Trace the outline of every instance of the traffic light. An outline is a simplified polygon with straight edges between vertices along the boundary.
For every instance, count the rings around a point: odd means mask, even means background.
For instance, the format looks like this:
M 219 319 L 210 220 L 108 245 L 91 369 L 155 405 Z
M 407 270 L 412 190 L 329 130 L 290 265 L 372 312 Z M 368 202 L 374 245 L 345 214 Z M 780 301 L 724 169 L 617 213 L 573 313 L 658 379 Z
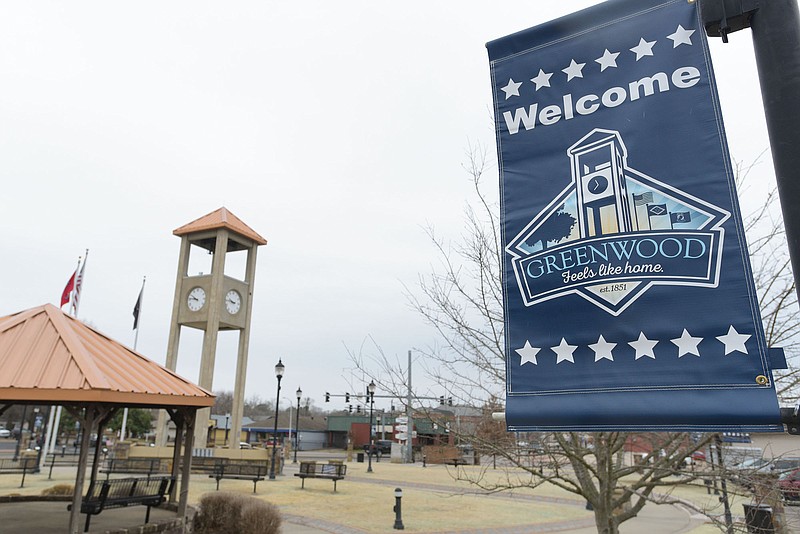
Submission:
M 356 409 L 357 413 L 361 414 L 361 407 L 359 404 Z
M 345 393 L 345 402 L 348 403 L 350 402 L 350 395 L 349 393 Z
M 351 414 L 353 410 L 353 406 L 351 405 L 349 405 L 349 410 L 348 410 Z
M 393 403 L 390 406 L 390 411 L 393 412 L 395 411 L 395 407 Z
M 444 405 L 445 403 L 445 398 L 444 396 L 440 396 L 439 399 L 440 405 Z
M 448 405 L 451 406 L 453 405 L 453 401 L 452 397 L 449 397 L 448 400 Z
M 325 395 L 325 403 L 330 402 L 330 396 L 329 392 L 326 392 Z

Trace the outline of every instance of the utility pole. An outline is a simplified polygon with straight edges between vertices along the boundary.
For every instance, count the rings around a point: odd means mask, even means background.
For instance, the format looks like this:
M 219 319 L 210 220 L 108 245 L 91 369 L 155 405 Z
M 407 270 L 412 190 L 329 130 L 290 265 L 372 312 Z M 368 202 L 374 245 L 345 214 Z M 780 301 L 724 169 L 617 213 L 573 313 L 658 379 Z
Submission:
M 413 432 L 412 403 L 412 351 L 408 350 L 408 378 L 407 403 L 406 410 L 408 421 L 406 457 L 406 463 L 413 463 Z

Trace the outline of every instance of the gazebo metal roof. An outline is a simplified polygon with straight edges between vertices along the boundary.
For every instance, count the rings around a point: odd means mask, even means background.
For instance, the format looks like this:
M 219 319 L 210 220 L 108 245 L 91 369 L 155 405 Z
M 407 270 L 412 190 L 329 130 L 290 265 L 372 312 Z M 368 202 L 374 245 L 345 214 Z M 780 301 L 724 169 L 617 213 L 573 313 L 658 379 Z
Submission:
M 49 303 L 41 306 L 0 318 L 0 400 L 17 403 L 59 404 L 108 403 L 130 406 L 169 407 L 185 406 L 204 407 L 214 405 L 214 395 L 70 316 Z

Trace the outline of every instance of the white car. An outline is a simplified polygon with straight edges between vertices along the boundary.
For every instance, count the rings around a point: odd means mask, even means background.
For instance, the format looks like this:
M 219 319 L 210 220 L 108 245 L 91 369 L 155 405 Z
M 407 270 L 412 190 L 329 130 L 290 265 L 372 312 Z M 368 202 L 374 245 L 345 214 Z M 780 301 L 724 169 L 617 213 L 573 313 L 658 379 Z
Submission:
M 1 429 L 0 430 L 0 438 L 7 438 L 11 437 L 11 431 L 7 429 L 3 428 Z

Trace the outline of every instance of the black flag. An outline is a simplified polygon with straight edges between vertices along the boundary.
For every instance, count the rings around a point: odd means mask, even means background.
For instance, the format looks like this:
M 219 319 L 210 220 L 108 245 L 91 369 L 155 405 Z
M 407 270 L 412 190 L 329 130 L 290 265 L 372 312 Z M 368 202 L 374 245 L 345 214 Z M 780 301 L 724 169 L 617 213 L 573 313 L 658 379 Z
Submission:
M 138 328 L 138 324 L 140 309 L 142 301 L 144 287 L 141 289 L 135 305 L 133 309 L 133 318 L 134 316 L 133 330 L 136 330 Z

